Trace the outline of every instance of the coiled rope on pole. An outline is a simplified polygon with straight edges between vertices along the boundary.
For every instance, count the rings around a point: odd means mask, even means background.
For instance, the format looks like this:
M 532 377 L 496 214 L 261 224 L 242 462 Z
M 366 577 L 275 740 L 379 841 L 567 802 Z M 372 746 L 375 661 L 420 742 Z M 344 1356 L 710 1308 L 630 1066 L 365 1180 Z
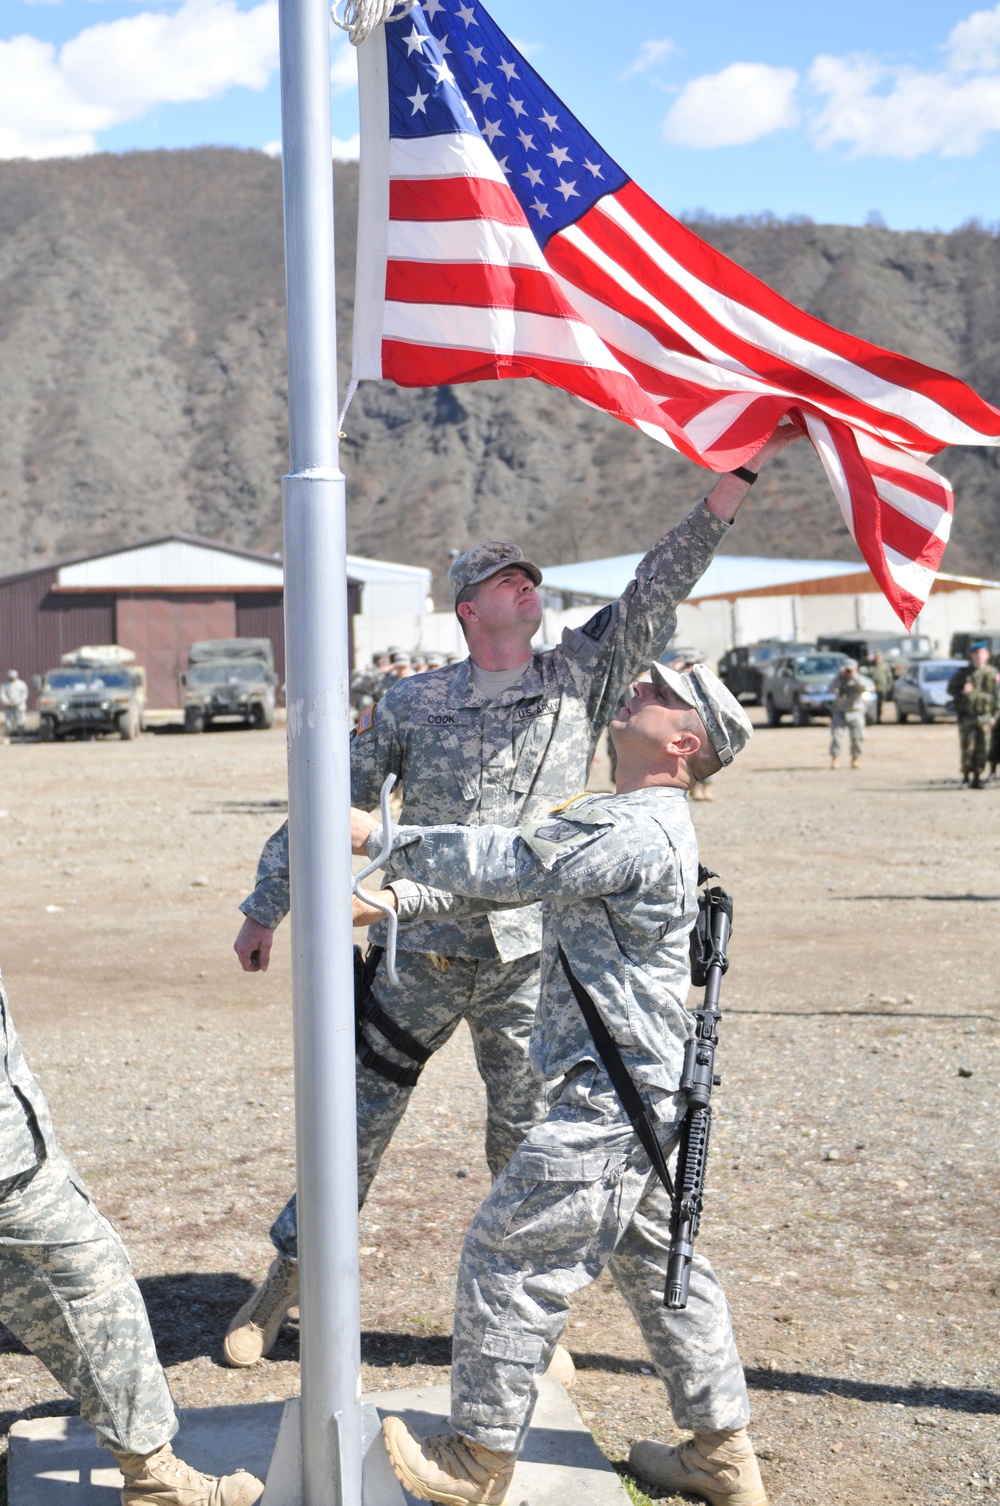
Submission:
M 363 42 L 378 25 L 402 19 L 413 7 L 415 0 L 336 0 L 331 7 L 331 17 L 336 26 L 348 32 L 351 42 L 356 46 Z

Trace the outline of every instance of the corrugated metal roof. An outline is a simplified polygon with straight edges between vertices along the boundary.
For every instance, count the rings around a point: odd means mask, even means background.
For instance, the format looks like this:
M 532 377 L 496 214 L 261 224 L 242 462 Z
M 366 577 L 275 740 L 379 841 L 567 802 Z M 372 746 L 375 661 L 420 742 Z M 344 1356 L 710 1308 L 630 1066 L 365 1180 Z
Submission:
M 766 589 L 856 573 L 867 568 L 862 564 L 830 561 L 773 559 L 761 557 L 725 555 L 715 558 L 692 591 L 689 599 Z M 637 553 L 562 566 L 548 567 L 543 570 L 543 586 L 556 590 L 610 600 L 617 599 L 635 574 L 644 555 Z
M 280 561 L 211 547 L 185 539 L 171 538 L 64 566 L 58 570 L 57 584 L 62 588 L 104 589 L 269 586 L 281 588 L 283 573 Z

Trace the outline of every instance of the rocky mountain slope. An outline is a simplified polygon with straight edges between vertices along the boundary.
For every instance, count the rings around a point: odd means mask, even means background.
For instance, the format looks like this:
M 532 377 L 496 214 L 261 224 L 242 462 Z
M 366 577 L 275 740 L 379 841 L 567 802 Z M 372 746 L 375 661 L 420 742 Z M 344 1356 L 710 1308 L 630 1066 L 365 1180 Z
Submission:
M 280 164 L 260 154 L 208 149 L 0 165 L 0 574 L 181 529 L 268 550 L 280 549 L 280 485 L 287 445 Z M 489 535 L 514 536 L 543 564 L 638 550 L 691 505 L 709 479 L 644 437 L 545 386 L 525 381 L 412 391 L 365 383 L 348 414 L 343 460 L 349 483 L 350 545 L 353 551 L 432 566 L 439 588 L 450 551 Z M 707 238 L 817 316 L 958 374 L 1000 404 L 1000 239 L 974 227 L 946 235 L 790 223 L 713 221 L 697 227 Z M 817 461 L 798 448 L 763 478 L 728 547 L 737 553 L 856 558 Z M 957 485 L 957 521 L 945 568 L 1000 575 L 1000 453 L 983 449 L 951 452 L 941 466 Z M 358 172 L 350 166 L 337 168 L 338 264 L 342 383 L 347 383 Z

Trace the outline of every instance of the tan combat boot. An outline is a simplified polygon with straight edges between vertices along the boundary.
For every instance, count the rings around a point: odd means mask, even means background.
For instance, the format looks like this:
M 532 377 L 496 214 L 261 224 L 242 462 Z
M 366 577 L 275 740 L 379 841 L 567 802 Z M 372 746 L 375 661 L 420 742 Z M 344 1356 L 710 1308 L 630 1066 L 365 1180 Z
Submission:
M 122 1506 L 252 1506 L 264 1492 L 262 1481 L 244 1470 L 220 1478 L 200 1473 L 175 1456 L 168 1442 L 148 1455 L 129 1453 L 114 1453 L 125 1482 L 121 1495 Z
M 545 1373 L 562 1384 L 565 1389 L 574 1385 L 576 1381 L 576 1369 L 572 1357 L 567 1349 L 560 1344 L 556 1344 Z
M 712 1506 L 768 1506 L 756 1458 L 746 1429 L 697 1434 L 681 1445 L 674 1447 L 647 1440 L 637 1442 L 630 1451 L 629 1465 L 638 1477 L 667 1488 L 703 1497 Z
M 502 1506 L 513 1476 L 516 1457 L 514 1453 L 494 1451 L 458 1433 L 445 1433 L 421 1440 L 414 1437 L 399 1417 L 387 1417 L 382 1424 L 383 1437 L 394 1472 L 407 1491 L 421 1500 L 442 1503 L 446 1506 Z
M 272 1262 L 264 1282 L 234 1316 L 223 1343 L 223 1356 L 228 1365 L 239 1368 L 252 1366 L 269 1353 L 275 1342 L 283 1319 L 298 1298 L 298 1266 L 296 1261 L 278 1255 Z

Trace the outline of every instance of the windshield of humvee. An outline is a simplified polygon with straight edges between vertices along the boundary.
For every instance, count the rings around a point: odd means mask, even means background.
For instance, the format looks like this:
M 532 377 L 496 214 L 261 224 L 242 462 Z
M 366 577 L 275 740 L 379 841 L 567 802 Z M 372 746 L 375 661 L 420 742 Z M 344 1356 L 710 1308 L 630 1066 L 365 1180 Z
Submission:
M 193 666 L 188 673 L 189 684 L 202 687 L 225 683 L 250 683 L 259 682 L 267 673 L 261 662 L 245 661 L 237 661 Z
M 127 689 L 130 685 L 130 678 L 126 670 L 107 668 L 98 670 L 88 669 L 78 669 L 54 671 L 47 674 L 45 678 L 45 688 L 51 691 L 98 691 L 104 689 Z
M 816 655 L 799 658 L 795 660 L 795 673 L 806 675 L 817 674 L 831 674 L 838 669 L 842 659 L 838 656 L 830 656 Z

